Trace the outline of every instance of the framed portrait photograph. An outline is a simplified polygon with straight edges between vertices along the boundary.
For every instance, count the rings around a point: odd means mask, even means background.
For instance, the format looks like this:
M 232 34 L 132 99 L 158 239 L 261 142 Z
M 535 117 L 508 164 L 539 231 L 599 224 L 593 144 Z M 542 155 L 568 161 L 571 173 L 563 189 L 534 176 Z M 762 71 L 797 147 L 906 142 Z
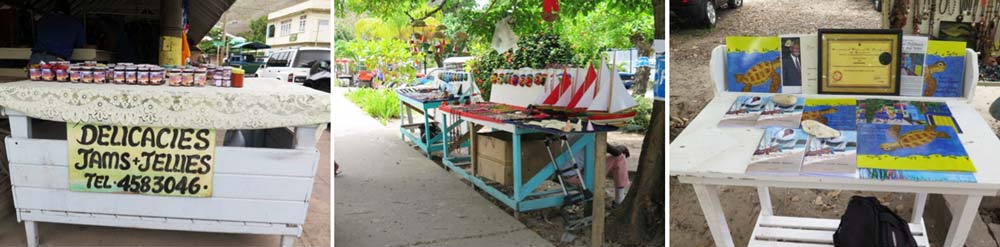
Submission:
M 902 30 L 820 29 L 818 33 L 819 45 L 819 78 L 818 93 L 823 94 L 893 95 L 900 95 L 900 63 Z

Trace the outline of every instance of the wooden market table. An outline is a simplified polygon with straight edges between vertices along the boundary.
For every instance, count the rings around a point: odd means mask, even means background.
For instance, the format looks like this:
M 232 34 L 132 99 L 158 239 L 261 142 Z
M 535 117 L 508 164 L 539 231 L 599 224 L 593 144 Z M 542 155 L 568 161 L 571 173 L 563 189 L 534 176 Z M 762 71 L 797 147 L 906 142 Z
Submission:
M 77 84 L 23 81 L 0 84 L 0 99 L 0 103 L 11 122 L 12 136 L 6 139 L 17 219 L 24 222 L 29 246 L 38 246 L 37 222 L 225 233 L 269 234 L 282 235 L 280 245 L 289 247 L 302 232 L 320 156 L 315 144 L 329 120 L 329 96 L 325 93 L 271 79 L 248 79 L 244 88 L 194 88 L 159 86 Z M 219 144 L 215 147 L 213 190 L 210 197 L 185 197 L 114 193 L 77 192 L 69 189 L 67 139 L 43 139 L 33 124 L 33 118 L 59 122 L 83 122 L 114 125 L 187 128 L 236 129 L 266 129 L 289 130 L 292 144 L 292 148 L 232 147 Z M 137 113 L 136 117 L 120 118 L 108 115 L 104 122 L 90 117 L 110 109 L 109 104 L 121 104 Z M 156 118 L 166 109 L 174 109 L 177 116 L 199 115 L 190 119 Z M 85 106 L 77 111 L 50 112 L 66 103 Z M 27 101 L 28 96 L 52 96 L 45 101 L 54 102 L 49 106 Z M 212 112 L 196 107 L 203 104 L 211 105 Z M 88 105 L 98 102 L 106 107 L 93 109 Z M 100 100 L 106 93 L 118 96 Z
M 928 193 L 955 195 L 962 199 L 957 203 L 945 242 L 945 246 L 962 246 L 967 237 L 983 196 L 996 196 L 1000 190 L 1000 142 L 991 128 L 970 103 L 978 76 L 975 51 L 968 50 L 966 55 L 965 98 L 929 98 L 884 96 L 802 95 L 809 98 L 841 98 L 845 97 L 874 98 L 946 102 L 958 124 L 964 131 L 959 137 L 976 169 L 976 183 L 929 182 L 893 180 L 880 180 L 803 176 L 792 176 L 782 177 L 745 174 L 745 169 L 763 133 L 763 129 L 751 128 L 718 128 L 718 122 L 737 97 L 746 93 L 722 92 L 724 73 L 722 58 L 725 52 L 724 45 L 714 49 L 711 65 L 711 73 L 716 89 L 715 96 L 690 124 L 670 145 L 670 176 L 678 176 L 679 181 L 693 186 L 715 242 L 716 246 L 734 246 L 718 191 L 720 186 L 748 186 L 757 188 L 761 209 L 749 242 L 749 246 L 832 246 L 832 236 L 839 224 L 839 219 L 826 219 L 780 216 L 774 215 L 769 192 L 769 187 L 873 191 L 915 193 L 916 197 L 910 227 L 920 246 L 928 246 L 927 233 L 922 216 Z
M 560 189 L 536 191 L 542 183 L 552 177 L 557 172 L 551 161 L 526 182 L 522 180 L 523 167 L 522 146 L 521 137 L 526 134 L 539 133 L 561 134 L 541 130 L 537 128 L 528 128 L 510 123 L 501 123 L 462 116 L 438 110 L 441 114 L 444 125 L 444 129 L 448 129 L 449 117 L 455 120 L 454 125 L 468 123 L 472 142 L 471 160 L 474 171 L 476 164 L 477 147 L 476 140 L 477 130 L 482 127 L 512 133 L 512 170 L 513 190 L 512 194 L 506 193 L 489 184 L 481 178 L 468 172 L 463 168 L 457 165 L 454 158 L 450 157 L 448 146 L 444 145 L 442 163 L 452 171 L 460 175 L 477 187 L 512 209 L 517 213 L 534 210 L 561 206 L 565 201 Z M 602 131 L 580 133 L 572 133 L 568 135 L 578 135 L 579 139 L 569 145 L 573 152 L 565 152 L 554 158 L 560 165 L 571 160 L 571 154 L 584 153 L 583 170 L 583 181 L 589 190 L 593 192 L 593 209 L 592 242 L 594 246 L 600 246 L 603 241 L 605 210 L 605 195 L 603 186 L 605 182 L 606 143 L 607 133 Z M 444 143 L 448 143 L 449 137 L 444 130 Z M 594 169 L 596 166 L 603 169 Z

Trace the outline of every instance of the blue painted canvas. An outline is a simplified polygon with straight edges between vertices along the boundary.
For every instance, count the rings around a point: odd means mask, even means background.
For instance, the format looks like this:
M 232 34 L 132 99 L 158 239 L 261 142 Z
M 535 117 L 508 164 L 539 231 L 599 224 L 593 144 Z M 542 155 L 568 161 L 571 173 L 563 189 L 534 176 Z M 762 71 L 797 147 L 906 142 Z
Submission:
M 966 43 L 953 41 L 937 41 L 933 40 L 928 42 L 928 51 L 927 58 L 925 62 L 925 68 L 923 96 L 944 97 L 959 97 L 963 96 L 964 87 L 965 53 Z
M 781 91 L 780 39 L 776 37 L 744 37 L 732 36 L 726 38 L 726 90 L 740 92 L 769 92 L 776 93 Z

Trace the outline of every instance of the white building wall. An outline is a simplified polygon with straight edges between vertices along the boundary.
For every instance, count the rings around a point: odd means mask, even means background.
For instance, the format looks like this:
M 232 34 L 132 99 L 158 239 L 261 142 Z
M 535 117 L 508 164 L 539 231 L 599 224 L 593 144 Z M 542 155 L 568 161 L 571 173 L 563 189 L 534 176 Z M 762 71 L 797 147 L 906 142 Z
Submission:
M 268 15 L 268 31 L 274 25 L 274 34 L 267 33 L 266 43 L 274 48 L 289 48 L 310 46 L 329 47 L 332 39 L 330 10 L 329 1 L 319 0 L 312 0 L 273 12 Z M 305 29 L 301 31 L 300 24 L 300 19 L 303 15 L 306 16 L 306 22 Z M 282 29 L 282 22 L 290 21 L 290 27 L 288 31 Z M 321 26 L 321 22 L 326 22 L 325 26 Z

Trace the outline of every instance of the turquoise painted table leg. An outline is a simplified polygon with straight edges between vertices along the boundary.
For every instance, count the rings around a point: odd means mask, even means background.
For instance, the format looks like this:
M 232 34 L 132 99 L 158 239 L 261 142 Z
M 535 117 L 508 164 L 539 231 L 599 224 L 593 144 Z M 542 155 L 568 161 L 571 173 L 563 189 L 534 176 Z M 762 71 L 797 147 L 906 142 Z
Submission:
M 522 176 L 522 151 L 521 132 L 516 128 L 513 134 L 512 144 L 513 150 L 512 149 L 513 159 L 513 198 L 519 202 L 521 201 L 521 194 L 523 193 L 522 188 L 523 185 L 521 180 Z M 519 211 L 519 206 L 516 202 L 514 209 L 515 211 Z
M 425 153 L 428 158 L 431 158 L 431 153 L 430 149 L 431 143 L 431 137 L 429 117 L 430 114 L 426 106 L 423 107 L 424 115 L 424 126 L 423 141 L 425 145 L 424 148 Z

